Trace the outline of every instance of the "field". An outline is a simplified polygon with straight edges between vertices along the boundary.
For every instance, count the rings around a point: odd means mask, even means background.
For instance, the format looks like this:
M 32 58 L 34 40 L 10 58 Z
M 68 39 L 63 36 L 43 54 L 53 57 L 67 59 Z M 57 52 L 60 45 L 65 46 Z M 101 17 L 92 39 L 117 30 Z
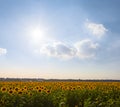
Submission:
M 120 82 L 16 82 L 2 82 L 1 80 L 0 85 L 0 107 L 120 107 Z

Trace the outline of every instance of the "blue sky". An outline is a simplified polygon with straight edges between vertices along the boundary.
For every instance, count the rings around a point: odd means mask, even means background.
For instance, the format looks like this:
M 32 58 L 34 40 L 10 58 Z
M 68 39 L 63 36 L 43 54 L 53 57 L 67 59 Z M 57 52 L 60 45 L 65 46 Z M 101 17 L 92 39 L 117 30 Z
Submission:
M 0 0 L 0 77 L 17 77 L 21 78 L 25 77 L 38 78 L 63 78 L 86 79 L 120 79 L 120 26 L 120 16 L 119 12 L 120 8 L 120 1 L 118 0 L 70 0 L 9 0 Z

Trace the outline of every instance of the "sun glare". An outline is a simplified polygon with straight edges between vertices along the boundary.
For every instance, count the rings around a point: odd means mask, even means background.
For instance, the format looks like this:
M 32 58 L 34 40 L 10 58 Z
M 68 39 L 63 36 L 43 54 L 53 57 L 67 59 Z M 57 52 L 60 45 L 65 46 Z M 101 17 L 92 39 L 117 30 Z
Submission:
M 38 28 L 34 28 L 34 30 L 33 28 L 31 32 L 32 36 L 31 34 L 33 40 L 38 41 L 42 40 L 44 37 L 44 33 L 42 29 Z
M 45 30 L 43 28 L 39 27 L 30 27 L 28 31 L 28 35 L 30 39 L 30 41 L 34 44 L 38 44 L 44 41 L 45 39 Z

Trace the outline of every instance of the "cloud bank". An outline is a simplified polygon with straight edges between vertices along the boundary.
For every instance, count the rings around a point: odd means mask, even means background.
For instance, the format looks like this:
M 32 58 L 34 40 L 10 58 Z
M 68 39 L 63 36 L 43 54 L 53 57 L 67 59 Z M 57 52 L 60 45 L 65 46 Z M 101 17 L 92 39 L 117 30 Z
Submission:
M 95 57 L 96 52 L 99 46 L 99 44 L 98 43 L 94 43 L 92 40 L 88 39 L 84 39 L 84 40 L 79 41 L 72 45 L 69 45 L 62 42 L 55 42 L 47 44 L 45 44 L 41 47 L 39 52 L 41 53 L 39 54 L 48 55 L 46 56 L 54 57 L 62 59 L 71 59 L 75 57 L 77 58 L 84 59 Z
M 85 59 L 92 58 L 96 57 L 96 53 L 97 53 L 100 46 L 100 44 L 95 42 L 90 39 L 85 39 L 78 41 L 72 44 L 67 44 L 63 42 L 59 41 L 50 41 L 52 42 L 48 41 L 47 43 L 43 43 L 41 47 L 40 48 L 39 53 L 47 56 L 52 57 L 63 59 L 70 59 L 74 58 Z M 88 19 L 85 23 L 85 27 L 87 27 L 84 29 L 92 35 L 99 39 L 100 38 L 104 36 L 108 30 L 103 24 L 91 22 Z
M 99 44 L 97 43 L 95 43 L 89 39 L 85 39 L 87 40 L 78 41 L 80 42 L 75 43 L 75 47 L 77 50 L 76 54 L 78 57 L 83 59 L 84 58 L 90 58 L 94 57 L 97 50 L 99 46 Z
M 0 49 L 0 56 L 3 55 L 7 54 L 7 49 L 1 48 Z
M 74 57 L 76 53 L 76 50 L 72 47 L 64 43 L 60 42 L 54 42 L 50 44 L 46 44 L 41 47 L 40 52 L 40 53 L 45 54 L 45 55 L 59 58 L 66 59 L 70 59 Z

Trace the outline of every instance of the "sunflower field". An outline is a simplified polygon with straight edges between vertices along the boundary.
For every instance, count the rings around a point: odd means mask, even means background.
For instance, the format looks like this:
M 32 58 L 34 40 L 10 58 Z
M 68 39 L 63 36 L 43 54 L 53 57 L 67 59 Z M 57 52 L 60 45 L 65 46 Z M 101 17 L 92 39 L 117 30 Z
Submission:
M 1 81 L 0 84 L 0 107 L 120 107 L 120 82 L 49 82 L 51 81 L 44 82 L 46 81 L 40 82 L 5 82 Z

